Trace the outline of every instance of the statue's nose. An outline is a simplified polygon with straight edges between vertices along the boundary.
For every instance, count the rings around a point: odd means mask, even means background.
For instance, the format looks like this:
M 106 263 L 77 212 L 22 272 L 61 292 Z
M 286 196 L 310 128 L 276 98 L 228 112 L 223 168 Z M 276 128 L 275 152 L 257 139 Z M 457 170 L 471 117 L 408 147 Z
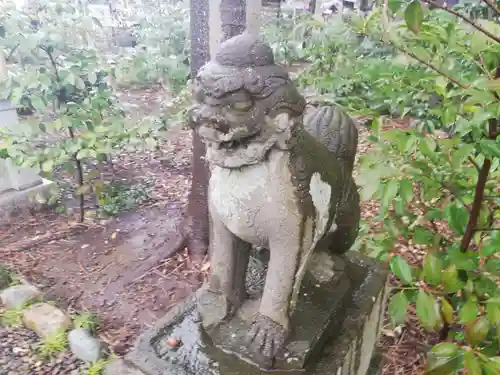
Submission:
M 221 121 L 215 118 L 210 121 L 211 125 L 216 129 L 224 133 L 228 133 L 230 129 L 229 124 L 226 123 L 228 122 L 222 121 Z
M 229 125 L 222 116 L 218 110 L 209 106 L 205 106 L 197 112 L 197 120 L 206 124 L 214 129 L 224 133 L 228 133 L 230 129 Z

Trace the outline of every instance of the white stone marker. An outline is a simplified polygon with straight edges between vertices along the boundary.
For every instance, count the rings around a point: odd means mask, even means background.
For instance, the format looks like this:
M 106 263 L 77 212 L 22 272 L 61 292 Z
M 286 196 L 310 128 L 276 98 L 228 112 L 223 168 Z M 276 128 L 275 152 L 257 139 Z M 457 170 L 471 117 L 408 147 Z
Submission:
M 0 158 L 0 223 L 5 220 L 15 211 L 28 207 L 31 203 L 30 197 L 37 195 L 46 195 L 53 183 L 40 177 L 38 171 L 32 168 L 17 167 L 10 159 L 4 159 Z M 0 99 L 0 138 L 2 131 L 20 134 L 29 132 L 29 126 L 24 125 L 19 122 L 16 110 L 11 104 L 9 100 Z M 4 55 L 0 51 L 0 82 L 7 78 L 7 69 Z

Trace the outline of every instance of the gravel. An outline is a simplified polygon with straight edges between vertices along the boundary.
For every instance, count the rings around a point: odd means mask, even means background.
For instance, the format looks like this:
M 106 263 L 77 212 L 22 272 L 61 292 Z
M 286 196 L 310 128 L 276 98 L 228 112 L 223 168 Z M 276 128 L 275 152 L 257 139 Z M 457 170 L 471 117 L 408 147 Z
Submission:
M 37 345 L 40 341 L 36 334 L 30 330 L 20 327 L 0 327 L 0 375 L 78 375 L 82 374 L 85 367 L 84 363 L 73 356 L 69 351 L 60 353 L 55 358 L 48 360 L 43 360 L 37 355 L 36 350 Z

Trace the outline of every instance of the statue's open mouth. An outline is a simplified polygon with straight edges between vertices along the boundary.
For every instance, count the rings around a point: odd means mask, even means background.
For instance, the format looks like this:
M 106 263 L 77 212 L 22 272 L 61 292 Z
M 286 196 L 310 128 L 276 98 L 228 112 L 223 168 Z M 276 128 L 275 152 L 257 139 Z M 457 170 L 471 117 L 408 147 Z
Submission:
M 218 142 L 217 147 L 219 149 L 233 150 L 243 148 L 247 148 L 252 141 L 260 135 L 260 131 L 256 133 L 252 134 L 245 137 L 241 137 L 241 136 L 236 139 L 226 140 L 228 141 L 222 141 Z
M 249 138 L 253 138 L 251 137 L 250 137 L 242 139 L 234 140 L 220 142 L 218 145 L 218 149 L 235 149 L 245 147 L 245 148 L 248 146 L 249 142 Z

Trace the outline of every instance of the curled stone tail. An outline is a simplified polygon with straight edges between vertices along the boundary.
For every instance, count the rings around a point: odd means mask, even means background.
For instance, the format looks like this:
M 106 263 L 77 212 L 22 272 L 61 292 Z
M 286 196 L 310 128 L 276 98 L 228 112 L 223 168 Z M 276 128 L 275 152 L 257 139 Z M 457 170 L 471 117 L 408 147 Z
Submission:
M 342 109 L 336 105 L 325 105 L 317 107 L 311 107 L 307 109 L 304 115 L 304 126 L 307 131 L 326 146 L 330 152 L 334 153 L 347 170 L 352 173 L 356 154 L 358 141 L 358 132 L 355 124 L 352 118 Z

